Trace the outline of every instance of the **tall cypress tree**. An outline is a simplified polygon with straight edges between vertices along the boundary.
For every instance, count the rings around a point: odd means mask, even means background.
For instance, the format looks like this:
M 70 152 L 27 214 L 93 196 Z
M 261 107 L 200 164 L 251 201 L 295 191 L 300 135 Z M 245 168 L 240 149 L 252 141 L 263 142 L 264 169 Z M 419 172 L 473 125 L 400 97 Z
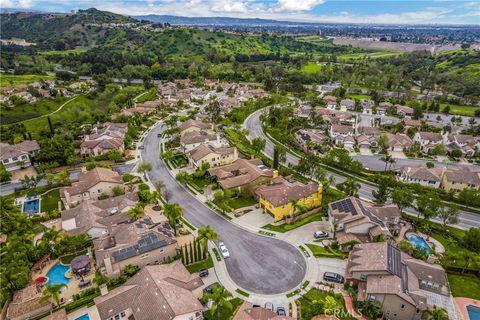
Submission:
M 278 150 L 276 146 L 274 146 L 273 164 L 273 168 L 276 170 L 278 170 L 279 162 L 279 154 Z
M 54 135 L 54 131 L 50 116 L 47 117 L 47 118 L 50 131 L 52 138 Z
M 195 261 L 195 259 L 193 251 L 192 243 L 191 241 L 189 245 L 190 247 L 190 251 L 191 259 L 190 263 L 196 262 Z
M 188 265 L 190 260 L 188 249 L 187 245 L 185 243 L 185 265 Z

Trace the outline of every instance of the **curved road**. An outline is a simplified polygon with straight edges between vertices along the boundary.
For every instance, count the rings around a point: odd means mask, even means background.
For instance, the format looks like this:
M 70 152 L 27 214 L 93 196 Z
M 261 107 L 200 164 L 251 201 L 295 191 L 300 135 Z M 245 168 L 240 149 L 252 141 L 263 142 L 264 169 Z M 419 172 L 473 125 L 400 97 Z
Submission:
M 184 217 L 196 227 L 203 227 L 210 224 L 217 232 L 230 251 L 231 257 L 225 260 L 228 272 L 232 280 L 241 288 L 259 294 L 277 294 L 286 292 L 291 290 L 300 284 L 306 275 L 306 262 L 301 252 L 293 246 L 281 240 L 258 235 L 245 230 L 230 222 L 214 212 L 185 190 L 169 173 L 163 162 L 159 157 L 159 139 L 156 135 L 164 130 L 160 124 L 149 132 L 144 141 L 145 148 L 142 152 L 142 160 L 152 163 L 153 170 L 148 173 L 153 183 L 163 181 L 170 192 L 169 201 L 180 204 L 184 211 Z
M 274 144 L 265 134 L 262 129 L 260 117 L 264 109 L 260 109 L 250 115 L 245 121 L 243 125 L 249 132 L 247 136 L 251 139 L 259 137 L 266 141 L 264 152 L 268 157 L 272 158 L 273 156 Z M 464 229 L 468 229 L 474 227 L 480 227 L 480 215 L 461 210 L 460 211 L 459 221 L 456 226 Z M 358 181 L 362 185 L 358 193 L 361 198 L 373 200 L 372 191 L 377 189 L 376 188 L 368 184 Z M 299 158 L 291 153 L 287 153 L 287 164 L 298 165 Z M 327 175 L 332 175 L 335 179 L 336 183 L 340 183 L 344 181 L 346 177 L 327 170 Z M 416 213 L 412 208 L 408 213 L 416 215 Z M 437 219 L 433 218 L 434 221 L 441 222 Z

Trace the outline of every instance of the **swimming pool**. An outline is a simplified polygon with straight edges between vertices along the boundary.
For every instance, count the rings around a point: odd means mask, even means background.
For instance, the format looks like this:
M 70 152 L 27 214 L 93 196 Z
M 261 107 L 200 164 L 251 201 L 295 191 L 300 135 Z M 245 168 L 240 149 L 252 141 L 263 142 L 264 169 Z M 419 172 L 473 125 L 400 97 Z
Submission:
M 467 310 L 469 317 L 470 320 L 480 320 L 480 308 L 472 305 L 468 305 L 467 308 Z
M 23 205 L 23 212 L 25 213 L 32 214 L 36 214 L 40 212 L 40 201 L 39 199 L 35 199 L 33 200 L 25 201 Z
M 88 314 L 85 314 L 75 319 L 76 320 L 90 320 L 90 319 Z
M 47 274 L 48 280 L 49 278 L 48 284 L 52 285 L 57 284 L 67 284 L 71 281 L 70 280 L 69 278 L 65 277 L 65 273 L 69 270 L 70 267 L 62 264 L 58 262 L 58 263 L 53 266 L 48 272 Z
M 431 249 L 431 248 L 429 244 L 425 241 L 425 239 L 416 234 L 412 233 L 413 234 L 409 234 L 405 237 L 413 244 L 413 246 L 421 250 L 424 250 L 429 256 Z

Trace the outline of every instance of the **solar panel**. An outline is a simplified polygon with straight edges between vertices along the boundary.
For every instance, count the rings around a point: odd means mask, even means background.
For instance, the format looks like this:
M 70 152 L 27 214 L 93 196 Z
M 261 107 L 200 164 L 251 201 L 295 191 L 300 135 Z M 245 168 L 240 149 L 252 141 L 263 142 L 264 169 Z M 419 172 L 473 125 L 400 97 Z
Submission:
M 353 215 L 357 215 L 357 213 L 356 209 L 353 204 L 350 198 L 342 200 L 341 200 L 332 204 L 332 209 L 337 210 L 340 212 L 349 212 Z
M 118 262 L 119 261 L 125 260 L 132 257 L 136 256 L 136 247 L 134 246 L 130 246 L 132 247 L 123 248 L 117 251 L 112 253 L 112 257 Z
M 401 255 L 400 250 L 389 244 L 387 244 L 387 268 L 389 272 L 396 275 L 401 278 L 402 278 L 401 267 Z
M 142 236 L 142 237 L 138 242 L 138 249 L 140 253 L 144 253 L 152 250 L 158 248 L 165 246 L 167 243 L 164 239 L 159 239 L 157 235 L 153 233 L 149 233 L 149 234 Z

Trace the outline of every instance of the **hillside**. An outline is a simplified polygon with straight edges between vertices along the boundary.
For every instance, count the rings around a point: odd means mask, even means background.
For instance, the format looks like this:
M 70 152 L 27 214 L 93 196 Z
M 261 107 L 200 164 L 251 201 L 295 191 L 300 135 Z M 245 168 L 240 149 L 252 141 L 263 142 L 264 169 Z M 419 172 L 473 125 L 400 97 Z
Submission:
M 0 14 L 1 22 L 2 38 L 7 39 L 15 37 L 36 43 L 38 48 L 54 48 L 59 50 L 70 49 L 80 46 L 90 46 L 95 44 L 105 36 L 105 29 L 94 25 L 108 23 L 124 24 L 127 23 L 137 23 L 135 19 L 112 13 L 93 9 L 81 10 L 74 14 L 29 13 Z

